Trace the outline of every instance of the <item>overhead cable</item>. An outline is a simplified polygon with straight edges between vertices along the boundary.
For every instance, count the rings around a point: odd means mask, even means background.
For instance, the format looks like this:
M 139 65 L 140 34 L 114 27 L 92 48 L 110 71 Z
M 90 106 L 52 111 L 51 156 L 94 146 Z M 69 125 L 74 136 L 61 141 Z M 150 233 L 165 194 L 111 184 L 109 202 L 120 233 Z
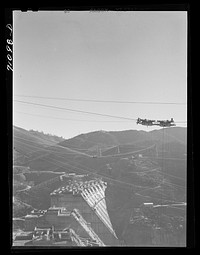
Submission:
M 129 117 L 117 116 L 106 114 L 101 113 L 91 112 L 80 110 L 68 108 L 62 107 L 58 107 L 56 106 L 43 104 L 30 102 L 18 100 L 14 100 L 15 102 L 22 103 L 26 104 L 39 106 L 49 108 L 61 110 L 70 111 L 75 112 L 88 114 L 100 116 L 109 117 L 113 118 L 129 120 L 135 121 L 138 119 L 131 118 Z M 177 123 L 186 123 L 183 121 L 177 121 Z
M 155 104 L 178 105 L 185 105 L 188 103 L 180 102 L 157 102 L 139 101 L 126 101 L 110 100 L 106 100 L 88 99 L 81 99 L 73 98 L 55 97 L 48 97 L 38 96 L 20 95 L 16 95 L 14 96 L 30 98 L 47 99 L 59 100 L 68 101 L 75 101 L 86 102 L 103 103 L 111 103 L 128 104 Z
M 85 111 L 72 109 L 68 108 L 60 107 L 49 105 L 41 104 L 37 103 L 25 102 L 27 101 L 13 100 L 16 102 L 23 103 L 27 104 L 40 106 L 49 108 L 62 110 L 76 112 L 89 114 L 101 116 L 116 118 L 120 119 L 133 120 L 137 120 L 135 119 L 126 117 L 109 115 L 107 114 L 97 113 Z

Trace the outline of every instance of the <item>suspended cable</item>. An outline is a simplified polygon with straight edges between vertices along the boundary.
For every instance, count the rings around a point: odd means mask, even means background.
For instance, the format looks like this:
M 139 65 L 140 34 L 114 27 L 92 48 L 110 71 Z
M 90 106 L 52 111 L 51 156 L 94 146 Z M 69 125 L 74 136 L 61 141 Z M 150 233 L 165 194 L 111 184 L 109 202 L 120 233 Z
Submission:
M 48 143 L 52 143 L 53 147 L 55 144 L 59 145 L 57 144 L 59 143 L 55 143 L 51 141 L 50 140 L 43 137 L 38 137 L 33 134 L 29 134 L 31 133 L 29 131 L 28 136 L 34 137 L 33 138 L 37 139 L 39 138 L 41 140 L 47 141 Z M 77 148 L 65 147 L 71 150 L 75 150 L 76 152 L 76 149 L 87 151 L 89 150 L 87 149 L 81 149 Z M 14 127 L 14 129 L 16 128 L 17 130 L 17 132 L 21 132 L 23 134 L 25 133 L 19 129 L 18 128 Z M 102 144 L 100 143 L 98 143 L 91 141 L 89 142 L 91 143 L 98 144 Z M 64 147 L 66 146 L 62 146 L 60 147 Z M 106 148 L 108 149 L 111 147 Z M 27 141 L 29 141 L 28 139 Z M 14 131 L 15 133 L 15 130 Z
M 80 152 L 68 153 L 63 153 L 52 151 L 50 149 L 50 151 L 46 148 L 43 149 L 34 151 L 29 153 L 30 154 L 35 153 L 33 152 L 38 152 L 42 150 L 43 151 L 48 151 L 48 153 L 46 154 L 41 155 L 37 156 L 34 158 L 26 161 L 24 164 L 27 164 L 38 159 L 42 158 L 42 160 L 47 161 L 49 161 L 43 157 L 47 156 L 52 153 L 55 153 L 58 158 L 58 155 L 57 154 L 64 156 L 73 155 L 71 156 L 78 155 L 85 155 L 89 156 L 87 154 L 79 153 Z M 90 173 L 94 171 L 95 171 L 95 170 L 85 166 L 84 167 L 90 170 Z M 37 148 L 36 146 L 30 145 L 28 146 L 30 147 Z M 69 148 L 63 147 L 61 146 L 62 149 L 67 149 Z M 19 141 L 21 143 L 27 145 L 26 143 Z M 73 164 L 78 164 L 78 163 L 73 161 Z M 63 158 L 62 156 L 62 158 L 66 160 L 66 158 Z
M 89 114 L 101 116 L 116 118 L 121 119 L 131 120 L 135 120 L 137 119 L 116 116 L 105 114 L 91 112 L 79 110 L 71 109 L 62 107 L 58 107 L 50 105 L 41 104 L 37 103 L 25 102 L 27 101 L 13 100 L 16 102 L 23 103 L 27 104 L 40 106 L 49 108 L 62 110 L 76 112 Z
M 136 185 L 129 183 L 118 180 L 102 175 L 95 172 L 92 172 L 85 169 L 81 168 L 77 166 L 72 165 L 69 163 L 68 162 L 71 161 L 67 159 L 67 164 L 66 162 L 59 161 L 54 159 L 49 158 L 51 159 L 49 159 L 51 163 L 55 164 L 56 166 L 60 166 L 54 163 L 55 162 L 60 163 L 62 167 L 67 166 L 72 167 L 70 168 L 74 168 L 83 172 L 90 173 L 88 174 L 94 175 L 98 177 L 99 177 L 110 180 L 111 181 L 113 181 L 119 183 L 125 184 L 133 187 L 134 185 L 134 187 L 145 188 L 145 189 L 150 187 L 145 187 Z M 94 171 L 96 170 L 92 169 L 90 169 Z M 61 155 L 60 157 L 62 158 Z
M 149 173 L 154 172 L 160 172 L 161 174 L 169 176 L 175 178 L 182 180 L 186 180 L 184 178 L 178 177 L 170 174 L 164 173 L 161 171 L 159 171 L 160 167 L 155 169 L 144 171 L 139 172 L 141 171 L 138 172 L 127 172 L 130 174 L 138 174 L 136 175 L 141 174 L 150 176 L 149 175 Z
M 187 209 L 177 207 L 175 206 L 168 206 L 171 208 L 185 211 Z
M 156 159 L 170 160 L 176 160 L 185 161 L 188 159 L 182 158 L 167 158 L 163 157 L 165 158 L 157 157 L 148 157 L 150 156 L 146 157 L 148 156 L 143 156 L 144 159 L 149 159 L 147 158 L 158 160 Z
M 111 155 L 97 157 L 100 158 L 115 157 L 123 156 L 127 156 L 133 154 L 138 153 L 142 151 L 147 150 L 153 147 L 155 147 L 155 144 L 152 145 L 144 149 L 142 149 L 135 151 L 124 153 L 115 154 Z
M 181 140 L 176 138 L 175 136 L 171 135 L 172 134 L 164 133 L 168 136 L 171 137 L 177 141 L 182 144 L 185 144 L 185 142 Z
M 53 147 L 44 148 L 42 149 L 33 151 L 28 154 L 32 154 L 36 152 L 43 151 L 48 151 L 50 152 L 44 155 L 41 155 L 33 159 L 26 161 L 26 164 L 31 162 L 37 159 L 42 158 L 42 157 L 50 154 L 53 153 L 61 155 L 85 155 L 83 156 L 87 155 L 85 156 L 90 157 L 92 158 L 93 157 L 87 154 L 83 153 L 82 153 L 78 151 L 74 151 L 67 147 L 60 146 L 57 144 L 53 144 Z M 56 147 L 60 148 L 65 149 L 68 151 L 65 153 L 58 152 L 51 150 L 52 148 L 55 149 Z M 17 141 L 19 142 L 26 145 L 27 146 L 34 148 L 38 149 L 37 148 L 39 147 L 32 145 L 28 144 L 28 145 L 25 143 L 21 141 Z M 150 146 L 150 147 L 143 149 L 142 150 L 142 151 L 145 150 L 149 149 L 149 148 L 153 146 Z M 86 167 L 88 169 L 92 171 L 94 171 L 96 170 Z M 131 153 L 136 153 L 141 151 L 141 150 L 137 151 L 135 151 Z M 24 140 L 29 141 L 29 140 L 21 138 L 20 139 Z M 73 164 L 78 164 L 77 162 L 73 162 Z M 72 153 L 69 153 L 68 150 L 72 151 Z M 117 154 L 118 156 L 120 155 L 118 154 Z M 121 155 L 124 156 L 124 155 L 125 154 Z M 101 158 L 100 156 L 99 158 Z
M 160 169 L 160 167 L 157 168 L 145 171 L 129 172 L 127 173 L 132 174 L 141 174 L 139 173 L 143 174 L 147 174 L 146 173 L 157 171 L 155 172 L 161 172 L 157 169 Z
M 48 108 L 57 109 L 62 110 L 75 112 L 88 114 L 100 116 L 115 118 L 129 120 L 136 121 L 137 119 L 127 117 L 117 116 L 106 114 L 91 112 L 79 110 L 67 108 L 54 106 L 53 105 L 49 105 L 37 103 L 28 102 L 19 100 L 14 100 L 15 102 L 27 104 L 32 105 L 40 106 Z M 179 123 L 183 123 L 185 122 L 180 122 L 179 120 Z
M 90 155 L 80 152 L 64 146 L 59 145 L 58 143 L 54 143 L 54 142 L 47 140 L 49 139 L 41 138 L 40 136 L 40 140 L 48 141 L 49 144 L 52 143 L 52 146 L 56 146 L 60 148 L 62 148 L 69 151 L 74 152 L 78 154 L 82 154 L 87 156 L 88 157 L 92 157 Z M 32 135 L 31 136 L 31 137 L 36 138 L 38 138 L 36 136 Z M 23 135 L 23 132 L 22 131 L 18 129 L 18 131 L 22 133 Z M 27 141 L 29 141 L 28 139 Z
M 128 104 L 156 104 L 177 105 L 185 105 L 188 103 L 178 102 L 154 102 L 136 101 L 126 101 L 108 100 L 104 100 L 86 99 L 75 99 L 71 98 L 53 97 L 46 97 L 38 96 L 20 95 L 16 95 L 14 96 L 29 98 L 47 99 L 59 100 L 70 101 L 90 102 L 97 103 L 111 103 Z
M 34 152 L 49 151 L 51 153 L 61 154 L 64 155 L 62 154 L 66 155 L 70 155 L 79 154 L 78 151 L 70 152 L 69 153 L 63 152 L 63 153 L 52 150 L 57 148 L 54 148 L 50 146 L 49 147 L 43 148 L 41 148 L 37 150 L 35 150 L 25 155 L 36 153 Z M 25 143 L 22 142 L 18 140 L 17 142 L 20 142 L 24 144 L 29 147 L 36 148 L 37 148 L 41 145 L 36 146 Z M 26 141 L 30 142 L 35 143 L 34 141 L 30 141 L 30 140 L 14 136 L 14 138 L 20 139 Z
M 169 186 L 173 186 L 178 188 L 187 189 L 185 188 L 187 187 L 183 186 L 169 182 L 165 181 L 161 182 L 164 184 L 168 184 Z
M 89 170 L 89 173 L 94 174 L 98 176 L 104 177 L 105 179 L 105 177 L 105 176 L 95 173 L 93 172 L 95 171 L 97 170 L 91 168 L 87 168 L 92 171 L 91 173 Z M 172 186 L 177 186 L 182 188 L 186 188 L 185 187 L 177 185 L 167 182 L 164 183 L 169 184 Z M 125 182 L 117 180 L 117 182 L 119 182 L 129 185 L 136 186 L 138 185 L 135 185 Z M 82 165 L 76 162 L 72 162 L 74 165 L 74 163 L 80 165 L 82 168 Z M 106 177 L 106 178 L 113 180 L 115 180 L 115 179 L 108 177 Z M 140 186 L 140 187 L 145 188 L 150 188 L 148 187 L 144 187 Z M 67 158 L 67 162 L 70 162 L 69 158 L 68 160 Z M 62 158 L 64 157 L 62 156 L 58 156 Z M 69 163 L 65 163 L 63 164 L 68 164 L 69 166 Z M 77 167 L 78 168 L 81 170 L 81 168 Z M 71 166 L 73 166 L 72 164 Z M 85 171 L 87 171 L 86 169 Z
M 50 153 L 48 153 L 44 155 L 40 155 L 37 157 L 33 159 L 26 161 L 26 164 L 31 162 L 35 160 L 46 156 L 52 153 L 55 153 L 63 156 L 64 155 L 68 155 L 81 154 L 81 155 L 83 154 L 89 156 L 86 154 L 77 152 L 76 150 L 75 153 L 63 153 L 52 151 L 50 151 L 46 148 L 43 149 L 39 150 L 39 151 L 43 150 L 43 151 L 47 151 Z M 185 187 L 183 187 L 183 186 L 171 183 L 165 181 L 164 183 L 168 184 L 172 186 L 179 187 L 185 189 Z M 64 149 L 68 149 L 68 148 L 57 145 L 54 146 L 60 147 Z M 94 169 L 86 167 L 88 169 L 91 171 L 93 171 L 89 173 L 93 173 Z M 28 145 L 29 147 L 33 147 L 37 148 L 37 147 L 32 145 Z M 81 165 L 76 162 L 73 162 L 74 165 L 74 163 L 79 165 Z M 23 144 L 27 145 L 26 143 L 20 142 Z M 157 169 L 153 169 L 155 172 L 155 170 L 159 171 Z M 34 151 L 35 152 L 34 150 L 32 153 L 31 151 L 31 155 Z M 43 160 L 47 160 L 45 159 L 43 158 Z M 149 148 L 148 146 L 147 150 Z M 151 171 L 153 170 L 148 170 Z M 163 174 L 162 171 L 161 173 Z M 144 148 L 143 150 L 145 150 Z M 38 152 L 37 150 L 36 153 L 37 152 Z
M 63 118 L 55 117 L 42 115 L 34 114 L 27 113 L 16 111 L 14 111 L 21 114 L 25 114 L 27 115 L 40 117 L 45 118 L 55 119 L 66 120 L 72 121 L 85 122 L 96 122 L 100 123 L 104 122 L 109 123 L 120 123 L 132 121 L 132 120 L 117 121 L 116 119 L 116 121 L 112 120 L 114 121 L 94 120 L 87 120 L 79 119 Z
M 184 178 L 178 177 L 164 172 L 158 170 L 158 172 L 162 173 L 164 175 L 175 178 L 182 180 L 186 180 Z
M 58 161 L 54 159 L 49 158 L 48 160 L 44 158 L 42 159 L 48 162 L 50 162 L 55 165 L 61 168 L 64 168 L 64 166 L 68 166 L 72 168 L 78 169 L 78 170 L 86 172 L 92 175 L 93 175 L 116 182 L 118 183 L 125 184 L 129 186 L 134 187 L 145 189 L 152 189 L 149 187 L 140 186 L 125 182 L 108 177 L 100 174 L 98 174 L 94 172 L 96 170 L 89 168 L 87 168 L 91 170 L 93 171 L 92 172 L 87 170 L 82 168 L 82 164 L 81 167 L 81 168 L 70 164 L 65 162 Z M 148 197 L 159 200 L 168 201 L 172 201 L 170 200 L 155 198 L 148 196 L 144 196 L 140 194 L 137 194 L 144 197 Z M 61 163 L 62 165 L 55 164 L 54 161 L 60 164 Z M 57 156 L 62 158 L 64 158 L 61 156 Z M 68 163 L 71 160 L 67 160 Z M 42 156 L 44 155 L 40 156 L 38 157 L 44 157 Z M 172 202 L 176 202 L 178 201 L 174 201 Z M 50 154 L 49 152 L 47 155 Z M 141 190 L 142 191 L 137 191 L 139 192 L 143 191 Z M 78 164 L 77 161 L 76 164 Z M 71 162 L 74 163 L 76 162 Z M 64 159 L 66 159 L 65 157 Z
M 89 171 L 82 168 L 80 168 L 76 166 L 74 166 L 68 163 L 63 163 L 65 162 L 58 161 L 54 159 L 52 160 L 55 161 L 59 163 L 66 164 L 64 165 L 69 165 L 71 167 L 76 168 L 76 169 L 85 171 L 91 174 L 94 174 L 101 177 L 103 177 L 105 176 L 92 172 L 96 170 L 86 167 L 90 170 L 92 171 Z M 120 181 L 116 180 L 116 181 L 118 181 L 118 182 L 134 186 L 138 186 L 136 185 L 135 185 L 128 183 Z M 36 159 L 36 158 L 33 159 L 25 163 L 30 163 L 32 161 Z M 53 153 L 51 152 L 46 154 L 45 153 L 45 156 L 51 154 L 49 153 Z M 39 158 L 43 157 L 44 155 L 40 155 Z M 116 179 L 114 179 L 108 177 L 109 179 L 114 180 Z M 35 147 L 36 146 L 30 145 L 31 147 Z M 48 161 L 50 160 L 48 159 L 49 160 L 45 159 L 42 159 Z M 73 163 L 78 164 L 77 162 L 73 162 Z M 45 149 L 43 149 L 47 151 L 49 150 Z M 141 187 L 143 186 L 139 186 L 137 187 Z M 148 188 L 150 187 L 146 187 L 144 188 Z M 59 157 L 63 158 L 62 156 Z M 59 152 L 58 154 L 60 154 Z M 66 159 L 65 157 L 64 159 Z M 67 161 L 69 161 L 68 159 Z M 38 160 L 38 157 L 37 158 Z
M 32 139 L 28 140 L 30 139 L 24 139 L 26 138 L 19 137 L 14 134 L 14 138 L 21 139 L 27 141 L 31 143 L 35 143 L 36 144 L 36 141 L 30 140 Z M 43 146 L 47 146 L 52 145 L 50 141 L 49 140 L 49 144 L 43 144 L 39 143 L 36 145 L 40 146 L 42 145 Z M 37 137 L 34 138 L 37 140 Z M 42 138 L 38 138 L 39 140 Z
M 90 173 L 92 175 L 93 175 L 109 180 L 113 182 L 113 181 L 121 184 L 125 184 L 132 187 L 141 188 L 142 190 L 137 191 L 137 193 L 134 194 L 138 194 L 141 195 L 138 192 L 142 192 L 143 190 L 143 189 L 147 190 L 150 189 L 154 189 L 158 187 L 148 187 L 140 186 L 129 183 L 122 181 L 118 180 L 105 176 L 92 172 L 87 171 L 87 170 L 77 167 L 75 167 L 69 164 L 70 163 L 65 163 L 61 162 L 62 165 L 63 164 L 67 166 L 67 165 L 71 167 L 78 168 L 76 169 L 80 170 Z M 171 201 L 173 200 L 168 200 L 164 199 L 154 198 L 155 199 L 166 201 Z M 58 163 L 60 163 L 59 161 L 55 160 Z M 176 202 L 178 201 L 174 201 L 172 202 Z M 143 196 L 142 194 L 141 196 Z M 153 198 L 152 196 L 151 198 Z
M 168 184 L 172 186 L 175 186 L 185 188 L 185 187 L 178 185 L 177 185 L 167 182 L 164 183 Z M 54 146 L 61 147 L 63 149 L 72 150 L 65 147 L 53 144 Z M 77 154 L 82 154 L 88 156 L 87 154 L 82 153 L 75 151 Z M 87 168 L 92 171 L 94 171 L 96 170 L 86 167 Z M 89 173 L 94 174 L 94 172 L 87 171 L 89 172 Z M 102 177 L 106 177 L 98 174 L 97 174 L 98 175 Z M 44 155 L 40 156 L 38 157 L 43 157 Z M 146 150 L 147 148 L 146 149 L 142 149 L 142 150 Z M 47 155 L 51 153 L 53 152 L 48 153 Z M 131 184 L 125 183 L 129 185 Z M 70 165 L 73 167 L 75 166 Z M 75 163 L 74 161 L 73 164 Z M 41 139 L 43 139 L 42 137 Z M 46 140 L 45 138 L 44 140 Z M 151 145 L 150 147 L 152 147 Z M 140 149 L 139 151 L 141 151 Z M 61 154 L 60 152 L 59 154 Z M 35 160 L 34 158 L 33 160 Z M 84 170 L 86 171 L 88 170 Z M 114 178 L 113 180 L 115 180 Z M 148 186 L 147 188 L 149 188 Z
M 161 201 L 166 201 L 174 203 L 178 203 L 182 204 L 184 202 L 180 202 L 173 200 L 166 199 L 151 197 L 153 196 L 143 195 L 142 195 L 137 192 L 134 194 L 136 194 L 143 197 L 148 198 L 149 198 Z
M 146 148 L 135 151 L 130 152 L 126 153 L 117 154 L 105 156 L 101 156 L 97 158 L 100 158 L 113 157 L 126 156 L 137 153 L 142 151 L 147 150 L 155 146 L 155 144 L 152 145 Z M 74 150 L 70 148 L 59 145 L 52 142 L 46 139 L 42 138 L 39 138 L 45 140 L 46 142 L 47 140 L 50 145 L 52 143 L 53 146 L 66 149 L 69 151 L 73 152 L 77 154 L 87 155 L 85 156 L 89 157 L 93 157 L 92 156 L 85 153 L 83 153 L 79 151 Z M 32 142 L 30 140 L 14 136 L 17 138 L 28 141 L 28 142 Z M 33 134 L 32 137 L 37 138 Z M 35 146 L 34 146 L 34 147 L 38 148 Z

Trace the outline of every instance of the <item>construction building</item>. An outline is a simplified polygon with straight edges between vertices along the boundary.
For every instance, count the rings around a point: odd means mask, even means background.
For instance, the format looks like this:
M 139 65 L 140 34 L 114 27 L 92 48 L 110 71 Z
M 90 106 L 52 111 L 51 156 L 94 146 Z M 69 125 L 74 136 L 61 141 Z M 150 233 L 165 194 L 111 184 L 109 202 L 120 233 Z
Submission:
M 54 232 L 58 231 L 62 232 L 70 228 L 70 234 L 76 245 L 85 246 L 118 246 L 120 243 L 113 229 L 106 207 L 105 195 L 106 183 L 99 179 L 89 180 L 85 180 L 79 176 L 74 175 L 73 178 L 70 178 L 67 185 L 66 184 L 55 190 L 50 194 L 51 200 L 51 207 L 47 210 L 34 210 L 28 215 L 24 217 L 25 221 L 24 225 L 25 229 L 24 230 L 28 233 L 35 231 L 35 229 L 48 229 L 53 227 Z M 45 242 L 42 237 L 31 243 L 38 246 L 38 242 L 45 246 Z M 48 239 L 48 245 L 54 245 Z

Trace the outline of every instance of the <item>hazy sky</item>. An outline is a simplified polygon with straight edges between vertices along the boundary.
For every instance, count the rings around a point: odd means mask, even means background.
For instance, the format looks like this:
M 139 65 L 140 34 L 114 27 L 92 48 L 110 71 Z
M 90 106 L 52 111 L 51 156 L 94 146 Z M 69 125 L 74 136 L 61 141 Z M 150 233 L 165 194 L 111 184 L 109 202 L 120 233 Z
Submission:
M 21 95 L 63 98 L 125 101 L 162 102 L 168 102 L 187 103 L 187 53 L 186 49 L 187 31 L 187 13 L 182 11 L 176 12 L 90 12 L 84 11 L 74 12 L 26 12 L 14 11 L 14 72 L 13 99 L 73 109 L 132 118 L 169 119 L 173 117 L 175 121 L 186 121 L 186 105 L 140 104 L 123 104 L 68 101 L 21 97 Z M 120 130 L 133 129 L 149 130 L 153 128 L 136 125 L 136 121 L 128 121 L 106 117 L 53 109 L 14 102 L 14 113 L 13 124 L 26 129 L 34 129 L 63 136 L 69 138 L 79 134 L 97 130 Z M 179 126 L 187 126 L 181 123 L 180 122 Z

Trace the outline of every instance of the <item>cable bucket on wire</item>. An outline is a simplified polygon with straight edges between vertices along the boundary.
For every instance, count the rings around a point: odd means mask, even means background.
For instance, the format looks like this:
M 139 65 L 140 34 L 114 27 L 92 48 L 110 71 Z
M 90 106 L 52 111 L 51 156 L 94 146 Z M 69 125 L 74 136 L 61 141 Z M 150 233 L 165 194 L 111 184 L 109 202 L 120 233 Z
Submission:
M 136 123 L 139 124 L 144 125 L 148 127 L 149 126 L 154 126 L 167 127 L 176 126 L 176 125 L 173 118 L 170 119 L 172 120 L 159 120 L 155 121 L 157 120 L 144 119 L 138 118 Z

